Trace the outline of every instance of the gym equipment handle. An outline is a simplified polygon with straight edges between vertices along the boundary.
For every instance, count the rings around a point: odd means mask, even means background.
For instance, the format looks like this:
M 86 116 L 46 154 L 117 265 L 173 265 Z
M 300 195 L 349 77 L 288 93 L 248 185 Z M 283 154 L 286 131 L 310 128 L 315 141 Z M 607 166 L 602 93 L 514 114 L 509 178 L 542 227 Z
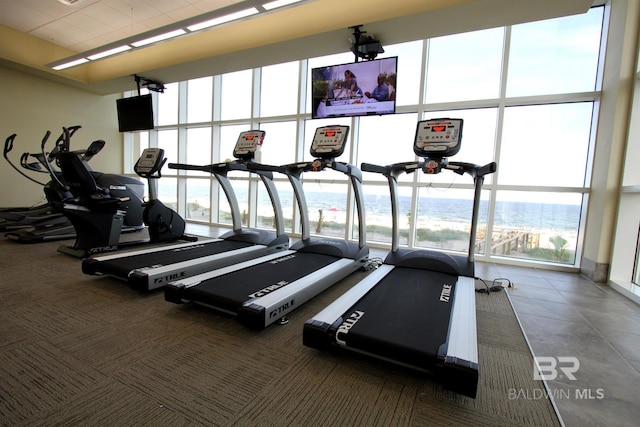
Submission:
M 477 171 L 478 176 L 482 176 L 496 172 L 497 168 L 497 166 L 496 162 L 492 162 L 478 168 Z
M 366 163 L 362 163 L 361 166 L 361 170 L 363 171 L 377 173 L 383 174 L 388 173 L 389 169 L 387 166 L 382 166 Z

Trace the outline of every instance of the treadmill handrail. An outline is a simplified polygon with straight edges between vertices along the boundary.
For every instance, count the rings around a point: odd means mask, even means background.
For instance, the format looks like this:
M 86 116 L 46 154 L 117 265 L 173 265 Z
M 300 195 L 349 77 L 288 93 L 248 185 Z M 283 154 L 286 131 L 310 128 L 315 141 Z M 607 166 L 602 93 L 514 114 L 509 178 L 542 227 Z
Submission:
M 307 172 L 311 171 L 316 172 L 320 171 L 326 168 L 329 168 L 345 174 L 346 175 L 356 178 L 359 182 L 362 182 L 362 177 L 361 170 L 355 166 L 351 164 L 343 162 L 338 162 L 331 158 L 323 159 L 325 158 L 318 158 L 311 161 L 305 161 L 279 166 L 278 171 L 285 174 L 290 175 L 300 176 L 302 172 Z
M 251 161 L 247 161 L 233 160 L 235 161 L 224 162 L 207 165 L 194 165 L 179 163 L 169 163 L 168 168 L 172 169 L 201 171 L 210 173 L 215 176 L 222 188 L 226 196 L 232 211 L 232 227 L 234 231 L 242 230 L 242 221 L 238 206 L 237 198 L 228 178 L 226 174 L 230 171 L 236 171 L 251 172 L 257 174 L 261 179 L 269 195 L 275 215 L 275 221 L 276 235 L 281 236 L 285 234 L 284 220 L 281 205 L 278 194 L 273 181 L 273 174 L 270 166 L 261 164 Z
M 480 177 L 490 174 L 495 172 L 497 168 L 496 162 L 491 162 L 483 166 L 478 165 L 470 163 L 462 162 L 446 162 L 443 167 L 457 173 L 461 174 L 466 173 L 470 174 L 473 178 Z
M 261 172 L 277 172 L 284 173 L 282 167 L 282 166 L 271 165 L 254 162 L 248 162 L 246 165 L 249 170 L 256 173 Z
M 361 163 L 361 170 L 364 171 L 382 174 L 386 176 L 392 176 L 396 178 L 402 173 L 412 173 L 416 170 L 422 167 L 422 162 L 411 161 L 413 162 L 403 162 L 382 166 L 366 163 Z
M 247 162 L 235 160 L 236 161 L 223 162 L 206 165 L 194 165 L 179 163 L 169 163 L 167 167 L 171 169 L 201 171 L 222 176 L 226 176 L 227 172 L 232 171 L 247 171 L 266 176 L 270 179 L 272 179 L 272 174 L 266 172 L 270 171 L 259 169 L 260 164 L 253 162 Z
M 326 168 L 332 169 L 342 173 L 349 177 L 356 201 L 356 207 L 358 218 L 358 234 L 359 232 L 358 245 L 360 249 L 366 247 L 366 224 L 364 204 L 364 197 L 362 187 L 362 173 L 360 169 L 351 164 L 343 162 L 338 162 L 333 158 L 317 158 L 311 161 L 305 161 L 284 165 L 278 168 L 278 171 L 288 176 L 294 190 L 294 194 L 297 201 L 301 217 L 302 231 L 301 240 L 305 241 L 310 238 L 308 206 L 306 200 L 302 187 L 301 176 L 303 172 L 319 172 Z
M 222 162 L 222 163 L 206 165 L 192 165 L 180 163 L 169 163 L 167 167 L 171 169 L 190 170 L 209 172 L 215 176 L 223 190 L 230 206 L 232 219 L 232 227 L 233 231 L 238 231 L 242 229 L 242 221 L 236 196 L 231 184 L 227 176 L 227 173 L 230 169 L 230 164 L 234 162 Z M 246 170 L 246 167 L 243 163 L 240 168 L 234 170 Z
M 468 262 L 472 263 L 475 259 L 475 241 L 477 233 L 477 224 L 479 213 L 479 209 L 482 186 L 484 181 L 484 176 L 495 172 L 497 168 L 496 162 L 491 162 L 482 166 L 465 162 L 450 162 L 445 158 L 438 159 L 443 169 L 447 169 L 459 174 L 467 173 L 474 179 L 474 194 L 468 255 Z M 392 252 L 397 252 L 399 245 L 399 229 L 397 221 L 398 211 L 397 177 L 402 173 L 411 173 L 423 168 L 428 161 L 428 158 L 421 162 L 403 162 L 382 166 L 365 163 L 360 164 L 363 171 L 383 174 L 387 178 L 389 186 L 391 198 L 392 218 Z

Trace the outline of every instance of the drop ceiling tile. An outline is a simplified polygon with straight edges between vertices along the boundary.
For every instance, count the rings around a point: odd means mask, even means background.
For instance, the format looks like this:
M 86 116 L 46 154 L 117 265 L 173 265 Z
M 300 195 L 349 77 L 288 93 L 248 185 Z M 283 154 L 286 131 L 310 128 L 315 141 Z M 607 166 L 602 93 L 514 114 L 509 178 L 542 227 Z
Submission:
M 63 47 L 71 48 L 71 46 L 84 41 L 92 37 L 92 35 L 85 31 L 58 20 L 50 23 L 34 30 L 28 34 L 44 39 Z
M 185 0 L 146 0 L 146 4 L 150 7 L 155 8 L 159 13 L 167 14 L 181 10 L 181 9 L 190 7 L 190 4 Z
M 98 2 L 81 10 L 82 15 L 88 16 L 115 29 L 130 27 L 131 25 L 131 15 L 130 11 L 125 13 L 107 5 L 105 2 Z
M 142 21 L 157 16 L 161 14 L 158 10 L 152 7 L 140 0 L 109 0 L 107 1 L 103 0 L 105 4 L 111 7 L 117 11 L 129 17 L 134 21 Z
M 56 18 L 31 6 L 17 1 L 0 1 L 0 16 L 2 16 L 2 24 L 9 27 L 20 31 L 27 32 L 46 24 Z
M 182 8 L 171 11 L 166 13 L 166 16 L 170 17 L 174 21 L 181 21 L 202 14 L 196 7 L 188 5 Z
M 113 30 L 113 28 L 108 25 L 82 13 L 74 13 L 76 14 L 69 15 L 59 20 L 60 23 L 83 31 L 87 34 L 95 36 L 100 36 Z

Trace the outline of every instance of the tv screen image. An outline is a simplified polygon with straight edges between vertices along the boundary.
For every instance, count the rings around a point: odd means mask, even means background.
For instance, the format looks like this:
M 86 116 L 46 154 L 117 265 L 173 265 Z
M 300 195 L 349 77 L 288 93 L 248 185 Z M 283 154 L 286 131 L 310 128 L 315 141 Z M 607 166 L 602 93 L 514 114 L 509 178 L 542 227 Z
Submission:
M 124 132 L 154 129 L 154 120 L 151 93 L 143 95 L 126 98 L 118 99 L 116 101 L 119 131 Z
M 397 56 L 369 61 L 359 62 L 313 68 L 311 73 L 312 93 L 312 118 L 319 118 L 353 116 L 395 114 L 395 101 L 397 62 Z

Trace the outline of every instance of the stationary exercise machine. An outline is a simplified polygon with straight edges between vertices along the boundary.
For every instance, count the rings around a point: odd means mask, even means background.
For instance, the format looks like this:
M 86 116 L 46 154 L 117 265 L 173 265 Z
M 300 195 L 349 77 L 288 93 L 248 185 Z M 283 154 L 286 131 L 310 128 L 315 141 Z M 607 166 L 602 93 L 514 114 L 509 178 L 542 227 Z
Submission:
M 273 170 L 286 174 L 292 186 L 300 210 L 302 231 L 301 239 L 292 245 L 290 249 L 194 276 L 168 284 L 164 289 L 166 301 L 180 304 L 193 302 L 237 317 L 245 325 L 258 329 L 264 328 L 275 322 L 287 323 L 287 315 L 305 302 L 353 272 L 363 267 L 367 261 L 369 250 L 366 244 L 363 200 L 360 169 L 352 165 L 335 161 L 343 152 L 348 139 L 349 126 L 326 126 L 316 129 L 310 151 L 315 160 L 274 167 L 257 164 L 249 165 L 253 170 Z M 310 225 L 307 205 L 302 186 L 301 176 L 303 172 L 319 172 L 328 169 L 332 169 L 347 175 L 354 192 L 359 222 L 359 238 L 358 243 L 344 240 L 310 236 Z
M 467 163 L 451 162 L 446 158 L 457 153 L 460 148 L 463 121 L 459 119 L 432 119 L 418 123 L 414 144 L 414 153 L 425 160 L 381 166 L 362 164 L 362 170 L 383 174 L 388 180 L 391 197 L 392 215 L 392 250 L 378 268 L 319 313 L 305 323 L 303 330 L 304 345 L 320 349 L 339 348 L 361 353 L 421 371 L 433 372 L 447 389 L 472 397 L 476 396 L 479 371 L 477 349 L 474 270 L 474 251 L 481 192 L 484 176 L 497 170 L 494 162 L 481 166 Z M 399 204 L 397 190 L 397 178 L 400 174 L 421 171 L 426 174 L 437 174 L 443 170 L 449 170 L 461 175 L 466 173 L 472 177 L 475 185 L 468 254 L 464 256 L 432 250 L 399 249 Z
M 21 165 L 24 169 L 48 174 L 52 180 L 44 184 L 44 192 L 48 201 L 47 206 L 53 217 L 51 220 L 45 219 L 32 223 L 30 227 L 15 228 L 4 235 L 9 239 L 21 243 L 36 243 L 55 240 L 64 240 L 77 238 L 76 228 L 64 213 L 63 208 L 66 202 L 74 200 L 75 196 L 64 180 L 62 171 L 54 169 L 54 164 L 60 169 L 60 157 L 70 152 L 70 141 L 73 134 L 82 126 L 73 126 L 68 128 L 64 127 L 60 136 L 56 141 L 51 151 L 47 153 L 45 148 L 50 134 L 48 130 L 42 141 L 40 153 L 34 154 L 24 153 L 21 158 Z M 79 159 L 98 186 L 109 189 L 110 195 L 119 197 L 123 200 L 122 207 L 126 212 L 123 219 L 123 224 L 120 229 L 122 233 L 142 230 L 144 227 L 142 215 L 143 209 L 141 202 L 144 191 L 144 186 L 139 180 L 123 176 L 93 171 L 87 163 L 104 148 L 104 141 L 99 140 L 91 143 L 87 149 L 73 152 Z M 12 135 L 5 144 L 5 154 L 10 151 L 15 137 Z M 30 161 L 33 157 L 36 161 Z
M 194 170 L 208 172 L 215 176 L 224 192 L 230 206 L 233 226 L 232 230 L 215 239 L 202 240 L 195 243 L 176 244 L 166 247 L 150 248 L 119 254 L 108 254 L 90 257 L 82 261 L 82 271 L 87 274 L 108 275 L 127 281 L 129 285 L 138 290 L 147 291 L 159 288 L 170 282 L 222 267 L 283 250 L 289 248 L 289 238 L 284 232 L 284 221 L 280 203 L 273 179 L 273 173 L 269 171 L 254 171 L 261 179 L 269 195 L 274 211 L 276 232 L 254 228 L 243 228 L 241 215 L 235 193 L 228 177 L 228 173 L 233 171 L 250 172 L 247 166 L 253 163 L 256 154 L 263 144 L 265 131 L 252 130 L 240 133 L 233 153 L 236 160 L 203 166 L 170 163 L 168 168 L 184 170 Z
M 60 135 L 53 150 L 47 154 L 44 148 L 52 132 L 47 131 L 42 141 L 40 153 L 32 154 L 25 152 L 20 158 L 21 170 L 10 159 L 9 154 L 13 149 L 17 134 L 13 134 L 6 138 L 3 151 L 3 155 L 8 164 L 21 175 L 27 179 L 43 187 L 48 202 L 31 207 L 3 208 L 0 212 L 0 231 L 10 231 L 7 237 L 11 238 L 14 234 L 25 231 L 34 234 L 36 228 L 40 230 L 46 230 L 46 234 L 58 235 L 62 238 L 74 237 L 72 226 L 64 215 L 53 208 L 52 202 L 61 200 L 65 197 L 64 190 L 53 181 L 44 182 L 26 173 L 26 171 L 49 175 L 49 171 L 46 166 L 46 162 L 54 158 L 62 146 L 64 133 Z M 81 126 L 73 126 L 68 131 L 69 139 Z
M 147 178 L 150 191 L 149 201 L 145 203 L 142 198 L 145 186 L 137 179 L 110 174 L 109 187 L 100 184 L 86 160 L 87 153 L 96 154 L 104 145 L 104 141 L 94 141 L 87 151 L 64 151 L 59 153 L 56 159 L 61 170 L 63 181 L 59 183 L 69 189 L 73 197 L 58 204 L 60 209 L 70 220 L 76 231 L 76 240 L 73 246 L 60 246 L 57 251 L 81 258 L 97 253 L 108 252 L 128 247 L 147 244 L 168 242 L 181 239 L 194 241 L 193 237 L 184 235 L 184 220 L 173 210 L 163 205 L 156 197 L 155 182 L 165 161 L 163 149 L 146 149 L 133 169 L 140 175 Z M 149 239 L 120 241 L 127 217 L 133 213 L 141 218 L 141 224 L 132 230 L 139 231 L 147 227 L 149 232 Z

